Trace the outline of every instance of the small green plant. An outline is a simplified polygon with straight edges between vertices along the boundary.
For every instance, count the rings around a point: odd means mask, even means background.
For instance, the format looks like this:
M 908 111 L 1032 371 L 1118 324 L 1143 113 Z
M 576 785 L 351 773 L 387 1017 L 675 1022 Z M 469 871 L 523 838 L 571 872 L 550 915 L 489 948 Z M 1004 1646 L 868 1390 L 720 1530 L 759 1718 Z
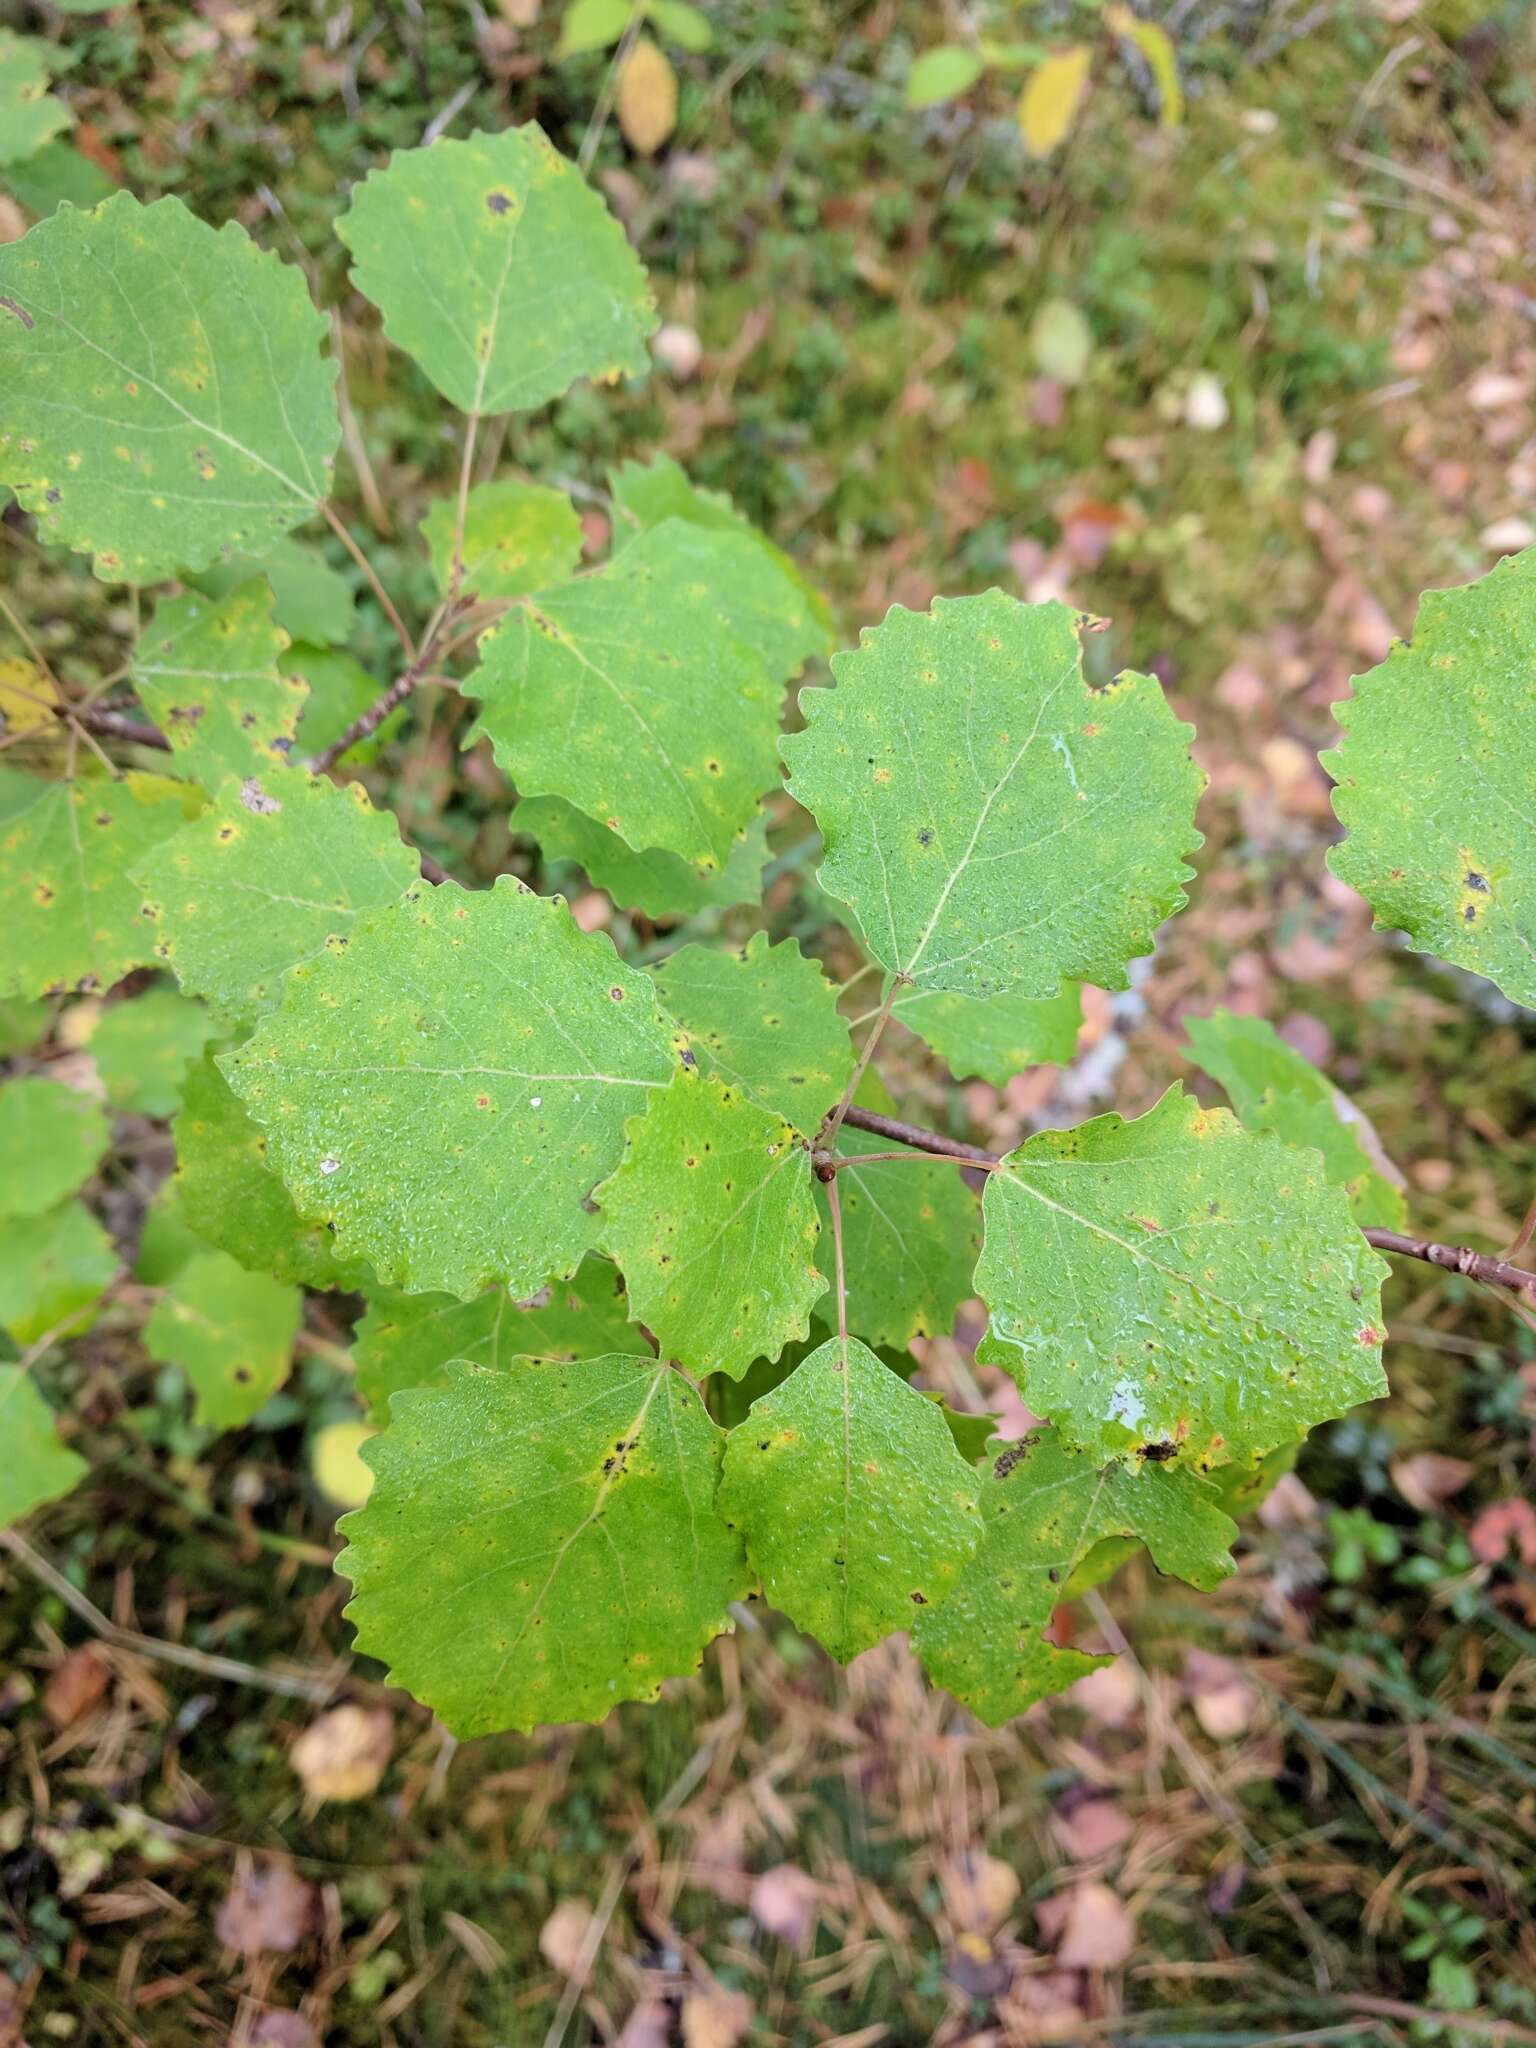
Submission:
M 1005 1158 L 902 1119 L 873 1063 L 890 1030 L 923 1040 L 960 1079 L 1070 1056 L 1084 980 L 1116 990 L 1184 899 L 1201 773 L 1154 677 L 1087 685 L 1075 613 L 990 592 L 889 614 L 780 727 L 786 686 L 832 643 L 828 610 L 794 563 L 664 457 L 612 477 L 613 549 L 586 568 L 575 507 L 548 484 L 475 474 L 481 423 L 644 368 L 655 316 L 642 270 L 595 193 L 532 127 L 399 153 L 355 188 L 338 230 L 388 336 L 466 419 L 455 485 L 422 521 L 424 617 L 394 600 L 329 498 L 339 426 L 325 324 L 296 269 L 170 200 L 62 208 L 0 254 L 0 467 L 42 539 L 91 556 L 102 583 L 158 593 L 121 676 L 66 689 L 21 621 L 2 687 L 14 758 L 0 767 L 3 1043 L 16 1052 L 58 1027 L 94 1040 L 111 1102 L 173 1121 L 178 1171 L 150 1208 L 137 1258 L 147 1352 L 189 1382 L 201 1427 L 240 1427 L 282 1387 L 309 1293 L 363 1296 L 351 1363 L 376 1420 L 373 1496 L 345 1525 L 359 1642 L 461 1734 L 602 1716 L 690 1668 L 756 1591 L 842 1659 L 905 1629 L 934 1679 L 996 1723 L 1093 1666 L 1047 1633 L 1055 1605 L 1144 1545 L 1158 1568 L 1208 1588 L 1230 1571 L 1235 1526 L 1313 1427 L 1383 1393 L 1383 1247 L 1527 1292 L 1532 1278 L 1495 1259 L 1402 1235 L 1402 1197 L 1329 1084 L 1261 1024 L 1218 1015 L 1194 1033 L 1236 1116 L 1173 1087 L 1148 1114 L 1037 1134 Z M 1536 869 L 1529 826 L 1536 554 L 1426 603 L 1420 636 L 1360 683 L 1337 754 L 1343 873 L 1413 939 L 1536 1004 Z M 84 1476 L 33 1373 L 100 1311 L 121 1277 L 117 1245 L 80 1193 L 112 1141 L 107 1112 L 30 1072 L 0 1083 L 3 1204 L 0 1520 L 20 1518 Z M 345 771 L 432 682 L 476 703 L 474 728 L 520 795 L 510 825 L 667 933 L 623 952 L 511 873 L 471 890 L 423 859 Z M 914 1339 L 946 1332 L 975 1293 L 990 1315 L 980 1354 L 1012 1375 L 1049 1427 L 1009 1445 L 912 1385 Z M 400 638 L 398 676 L 378 689 L 351 655 L 352 588 L 291 535 L 323 519 Z M 788 873 L 820 844 L 819 895 L 787 935 L 782 889 L 764 896 L 769 794 Z M 855 968 L 835 983 L 799 938 Z

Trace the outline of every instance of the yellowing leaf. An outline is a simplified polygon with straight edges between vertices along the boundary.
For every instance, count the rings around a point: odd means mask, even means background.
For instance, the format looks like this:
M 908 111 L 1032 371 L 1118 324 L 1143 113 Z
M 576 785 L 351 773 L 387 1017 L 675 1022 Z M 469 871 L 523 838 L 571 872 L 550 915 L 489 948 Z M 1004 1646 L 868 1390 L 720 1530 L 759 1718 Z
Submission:
M 54 723 L 54 714 L 51 707 L 57 700 L 53 687 L 41 674 L 34 663 L 22 656 L 0 662 L 0 718 L 8 735 L 26 732 Z
M 1174 129 L 1182 124 L 1184 99 L 1174 48 L 1165 31 L 1157 24 L 1139 19 L 1126 7 L 1116 5 L 1107 10 L 1106 19 L 1113 32 L 1132 42 L 1145 60 L 1157 86 L 1160 100 L 1160 125 L 1165 129 Z
M 678 103 L 677 79 L 670 63 L 659 47 L 647 37 L 640 37 L 622 66 L 617 93 L 617 111 L 620 128 L 632 148 L 641 155 L 652 155 L 668 140 L 676 126 Z
M 1044 159 L 1064 141 L 1077 115 L 1087 83 L 1091 54 L 1088 46 L 1078 45 L 1052 54 L 1036 70 L 1023 90 L 1018 107 L 1018 119 L 1025 146 L 1033 157 Z
M 343 1420 L 325 1426 L 317 1432 L 310 1446 L 311 1469 L 316 1483 L 322 1493 L 339 1508 L 355 1511 L 365 1504 L 372 1489 L 374 1475 L 361 1456 L 362 1445 L 377 1433 L 372 1424 L 359 1420 Z M 343 1795 L 331 1793 L 323 1796 L 335 1797 Z

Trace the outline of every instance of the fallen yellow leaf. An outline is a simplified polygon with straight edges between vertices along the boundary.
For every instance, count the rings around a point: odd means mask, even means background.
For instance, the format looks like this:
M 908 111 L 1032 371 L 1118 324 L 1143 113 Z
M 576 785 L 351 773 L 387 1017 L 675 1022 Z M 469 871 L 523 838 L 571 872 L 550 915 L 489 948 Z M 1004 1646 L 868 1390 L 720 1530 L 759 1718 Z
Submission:
M 1077 45 L 1050 55 L 1031 75 L 1018 103 L 1018 119 L 1025 146 L 1031 155 L 1041 159 L 1051 154 L 1068 135 L 1079 108 L 1087 84 L 1091 53 L 1087 45 Z

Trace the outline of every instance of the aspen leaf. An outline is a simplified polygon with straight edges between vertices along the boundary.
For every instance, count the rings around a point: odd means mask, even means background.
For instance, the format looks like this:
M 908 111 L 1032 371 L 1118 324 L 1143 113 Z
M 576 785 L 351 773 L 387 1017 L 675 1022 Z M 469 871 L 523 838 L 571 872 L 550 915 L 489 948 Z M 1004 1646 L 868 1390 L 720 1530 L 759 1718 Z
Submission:
M 104 1011 L 89 1043 L 90 1053 L 112 1105 L 156 1118 L 170 1118 L 180 1105 L 187 1066 L 197 1059 L 217 1027 L 206 1008 L 166 987 L 154 987 L 135 997 L 114 1003 Z
M 992 1443 L 993 1464 L 982 1483 L 980 1503 L 984 1539 L 945 1603 L 916 1617 L 913 1644 L 930 1675 L 989 1725 L 998 1726 L 1050 1692 L 1061 1690 L 1092 1667 L 1092 1661 L 1049 1645 L 1042 1634 L 1078 1566 L 1106 1537 L 1131 1536 L 1148 1546 L 1158 1567 L 1207 1590 L 1231 1573 L 1236 1526 L 1220 1509 L 1215 1489 L 1192 1470 L 1147 1464 L 1101 1468 L 1094 1457 L 1074 1449 L 1052 1431 L 1016 1444 Z
M 108 1145 L 109 1129 L 100 1103 L 55 1080 L 39 1076 L 26 1076 L 0 1082 L 0 1219 L 41 1215 L 88 1180 Z
M 895 1375 L 861 1342 L 833 1338 L 809 1354 L 779 1387 L 758 1401 L 728 1439 L 718 1507 L 726 1522 L 741 1530 L 766 1598 L 844 1663 L 895 1629 L 910 1627 L 923 1607 L 946 1599 L 979 1539 L 978 1476 L 960 1457 L 938 1410 Z
M 557 60 L 610 47 L 622 36 L 634 12 L 635 0 L 571 0 L 562 13 L 560 38 L 556 51 Z
M 264 579 L 272 591 L 272 622 L 294 641 L 322 647 L 340 645 L 350 637 L 355 621 L 354 595 L 346 578 L 313 549 L 287 535 L 259 555 L 239 555 L 217 562 L 188 579 L 199 592 L 218 601 L 228 597 L 256 578 Z
M 707 1642 L 730 1627 L 729 1604 L 746 1590 L 739 1540 L 709 1512 L 724 1440 L 689 1382 L 663 1362 L 613 1357 L 566 1364 L 522 1361 L 501 1370 L 455 1364 L 445 1386 L 398 1395 L 389 1427 L 368 1446 L 376 1483 L 369 1504 L 343 1524 L 348 1543 L 338 1567 L 356 1588 L 349 1610 L 361 1651 L 390 1663 L 392 1679 L 426 1702 L 459 1737 L 561 1721 L 602 1721 L 621 1700 L 654 1698 L 664 1678 L 696 1669 Z
M 0 1327 L 19 1345 L 26 1347 L 49 1335 L 75 1335 L 89 1325 L 93 1308 L 119 1270 L 119 1258 L 109 1237 L 82 1201 L 68 1200 L 43 1214 L 12 1218 L 0 1234 Z
M 325 952 L 294 978 L 282 1006 L 220 1063 L 257 1124 L 301 1214 L 333 1226 L 336 1255 L 370 1262 L 384 1284 L 474 1297 L 498 1282 L 525 1300 L 554 1276 L 572 1273 L 593 1241 L 597 1222 L 584 1204 L 594 1185 L 619 1163 L 625 1124 L 674 1071 L 671 1038 L 647 978 L 618 962 L 608 939 L 580 933 L 566 906 L 505 877 L 489 892 L 417 884 L 390 908 L 357 923 L 344 950 Z
M 645 276 L 621 229 L 576 166 L 559 156 L 535 122 L 396 153 L 358 184 L 336 230 L 353 255 L 353 282 L 381 311 L 388 338 L 416 360 L 438 389 L 463 412 L 489 414 L 530 409 L 562 394 L 580 377 L 609 381 L 648 368 L 645 340 L 657 322 Z
M 54 1415 L 29 1374 L 14 1365 L 0 1365 L 0 1436 L 6 1444 L 6 1457 L 0 1463 L 0 1528 L 10 1526 L 37 1507 L 70 1492 L 87 1474 L 88 1464 L 59 1441 Z
M 943 1059 L 957 1079 L 977 1077 L 999 1088 L 1033 1064 L 1064 1064 L 1073 1058 L 1082 1019 L 1081 989 L 1077 983 L 1064 982 L 1053 997 L 1030 997 L 1011 992 L 986 999 L 934 991 L 906 989 L 897 994 L 891 1014 L 909 1030 L 917 1034 Z
M 1530 799 L 1536 776 L 1536 548 L 1530 548 L 1466 587 L 1424 593 L 1412 638 L 1354 683 L 1354 696 L 1334 708 L 1344 739 L 1322 762 L 1335 780 L 1334 808 L 1348 835 L 1327 856 L 1333 871 L 1367 898 L 1379 929 L 1403 929 L 1417 947 L 1492 980 L 1513 1000 L 1536 1010 L 1536 837 L 1531 830 Z
M 368 1310 L 357 1329 L 353 1349 L 357 1386 L 381 1427 L 388 1420 L 390 1396 L 407 1388 L 443 1384 L 451 1361 L 501 1368 L 516 1358 L 571 1359 L 626 1354 L 651 1356 L 651 1347 L 638 1327 L 630 1322 L 620 1275 L 609 1260 L 588 1256 L 570 1279 L 553 1281 L 527 1302 L 515 1302 L 505 1289 L 496 1289 L 467 1303 L 441 1293 L 413 1294 L 384 1291 L 371 1294 Z
M 0 990 L 26 996 L 108 988 L 131 968 L 153 961 L 154 931 L 141 915 L 142 895 L 128 874 L 140 856 L 173 833 L 201 806 L 202 796 L 185 785 L 149 775 L 129 774 L 120 781 L 43 782 L 0 768 L 0 913 L 6 936 L 5 957 L 0 963 Z
M 969 996 L 1056 996 L 1064 976 L 1123 989 L 1130 957 L 1150 950 L 1158 923 L 1183 903 L 1184 854 L 1200 843 L 1191 819 L 1203 778 L 1186 751 L 1190 730 L 1174 718 L 1155 678 L 1126 674 L 1104 691 L 1089 688 L 1082 673 L 1077 614 L 1057 602 L 1024 605 L 996 590 L 915 613 L 898 606 L 850 652 L 832 658 L 837 689 L 802 693 L 806 729 L 781 741 L 793 795 L 814 814 L 824 836 L 821 884 L 854 912 L 873 957 L 916 987 Z
M 1313 1065 L 1286 1043 L 1266 1020 L 1217 1011 L 1210 1019 L 1186 1019 L 1195 1062 L 1224 1088 L 1241 1122 L 1251 1131 L 1273 1130 L 1288 1144 L 1313 1147 L 1321 1154 L 1328 1179 L 1344 1187 L 1357 1222 L 1363 1227 L 1402 1228 L 1407 1209 L 1400 1185 L 1382 1174 L 1373 1158 L 1374 1134 L 1365 1120 Z
M 1112 1112 L 1071 1130 L 1032 1137 L 989 1176 L 983 1202 L 985 1237 L 975 1283 L 992 1316 L 979 1356 L 1012 1372 L 1031 1407 L 1056 1423 L 1065 1441 L 1104 1458 L 1142 1446 L 1172 1446 L 1184 1461 L 1211 1464 L 1251 1458 L 1303 1435 L 1314 1424 L 1384 1393 L 1380 1284 L 1386 1268 L 1352 1224 L 1343 1190 L 1326 1181 L 1317 1155 L 1244 1130 L 1226 1111 L 1205 1111 L 1175 1086 L 1146 1115 L 1128 1122 Z
M 373 1474 L 361 1455 L 363 1447 L 377 1432 L 371 1424 L 357 1420 L 343 1420 L 326 1425 L 316 1432 L 310 1446 L 310 1465 L 317 1487 L 336 1508 L 354 1511 L 366 1504 L 373 1486 Z
M 1052 53 L 1034 70 L 1022 92 L 1018 106 L 1018 121 L 1026 148 L 1031 156 L 1042 159 L 1050 155 L 1065 139 L 1073 125 L 1087 85 L 1092 52 L 1088 46 L 1078 45 Z
M 686 918 L 708 907 L 725 908 L 755 899 L 760 895 L 762 871 L 768 857 L 768 818 L 762 811 L 736 835 L 722 867 L 702 870 L 659 848 L 636 853 L 619 835 L 558 796 L 524 796 L 512 814 L 512 829 L 536 839 L 546 859 L 573 861 L 621 907 L 637 909 L 653 919 Z
M 1158 89 L 1160 126 L 1169 130 L 1178 128 L 1183 120 L 1184 97 L 1174 48 L 1166 31 L 1157 23 L 1140 19 L 1126 6 L 1111 6 L 1106 12 L 1106 19 L 1113 32 L 1131 41 L 1146 62 Z
M 722 589 L 743 572 L 743 542 L 671 520 L 635 541 L 601 571 L 518 603 L 483 644 L 481 664 L 466 687 L 483 705 L 476 733 L 489 735 L 499 763 L 525 795 L 557 795 L 614 831 L 636 852 L 661 848 L 711 874 L 723 865 L 775 777 L 779 690 L 759 654 L 733 631 Z M 711 541 L 716 551 L 711 574 L 700 568 L 698 542 Z
M 647 0 L 647 17 L 658 32 L 692 54 L 707 52 L 713 46 L 714 32 L 708 18 L 701 9 L 689 0 Z
M 582 547 L 580 522 L 569 498 L 562 491 L 516 480 L 500 480 L 476 486 L 467 496 L 462 545 L 462 589 L 485 598 L 516 596 L 558 584 L 578 566 Z M 440 589 L 451 587 L 457 502 L 441 498 L 430 507 L 421 524 Z
M 150 583 L 182 570 L 199 570 L 224 552 L 257 551 L 312 515 L 327 494 L 338 433 L 333 364 L 319 357 L 327 323 L 311 304 L 301 272 L 260 248 L 232 221 L 216 232 L 170 196 L 145 205 L 122 191 L 87 213 L 65 206 L 0 253 L 0 475 L 37 520 L 40 538 L 94 555 L 96 574 L 107 582 Z
M 677 78 L 666 55 L 650 37 L 640 36 L 626 56 L 619 77 L 616 106 L 620 128 L 631 147 L 640 155 L 654 155 L 675 130 L 678 107 Z
M 228 776 L 241 777 L 284 766 L 294 744 L 306 692 L 301 680 L 278 672 L 287 636 L 274 624 L 271 586 L 256 578 L 221 600 L 193 592 L 160 603 L 134 654 L 133 684 L 149 717 L 169 739 L 173 756 L 186 773 L 211 792 Z
M 908 76 L 905 97 L 908 108 L 920 109 L 950 101 L 968 91 L 983 73 L 984 60 L 979 50 L 953 45 L 944 45 L 925 52 L 916 59 Z
M 338 785 L 287 766 L 222 781 L 213 803 L 193 822 L 155 848 L 134 870 L 155 962 L 174 970 L 183 987 L 238 1017 L 249 1017 L 277 1003 L 298 969 L 344 944 L 359 918 L 397 899 L 419 876 L 419 859 L 401 844 L 394 815 L 374 809 L 361 783 Z
M 298 1291 L 263 1274 L 248 1272 L 223 1252 L 210 1250 L 196 1256 L 176 1274 L 145 1325 L 144 1342 L 150 1356 L 183 1368 L 194 1393 L 194 1420 L 214 1429 L 232 1429 L 248 1421 L 287 1378 L 292 1362 L 293 1341 L 301 1321 L 302 1299 Z
M 654 1332 L 663 1353 L 702 1373 L 723 1371 L 736 1379 L 757 1357 L 777 1358 L 786 1343 L 806 1336 L 810 1306 L 825 1289 L 814 1262 L 818 1227 L 806 1142 L 793 1127 L 734 1088 L 683 1067 L 627 1127 L 628 1144 L 620 1167 L 593 1194 L 603 1213 L 598 1240 L 624 1271 L 633 1316 Z
M 688 945 L 671 954 L 655 973 L 662 1004 L 685 1029 L 703 1070 L 735 1085 L 759 1103 L 811 1134 L 840 1098 L 854 1066 L 849 1030 L 837 1010 L 837 992 L 792 938 L 771 946 L 766 933 L 758 932 L 740 950 Z
M 72 124 L 73 116 L 63 103 L 48 92 L 52 46 L 41 39 L 24 36 L 0 28 L 0 167 L 24 162 Z

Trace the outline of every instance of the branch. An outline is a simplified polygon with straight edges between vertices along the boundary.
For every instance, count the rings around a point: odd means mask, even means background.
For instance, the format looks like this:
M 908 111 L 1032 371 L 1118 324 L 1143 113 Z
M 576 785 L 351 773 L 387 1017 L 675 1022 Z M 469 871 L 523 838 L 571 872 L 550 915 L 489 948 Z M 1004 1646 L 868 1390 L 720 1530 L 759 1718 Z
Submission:
M 1536 1298 L 1536 1273 L 1514 1265 L 1505 1260 L 1464 1247 L 1455 1247 L 1378 1228 L 1364 1230 L 1365 1238 L 1377 1249 L 1420 1260 L 1482 1282 L 1527 1292 Z
M 1455 1247 L 1381 1228 L 1368 1228 L 1361 1233 L 1374 1248 L 1431 1264 L 1490 1285 L 1505 1287 L 1536 1298 L 1536 1273 L 1506 1260 L 1465 1247 Z M 852 1105 L 845 1113 L 845 1123 L 921 1151 L 967 1163 L 995 1167 L 1001 1163 L 998 1156 L 917 1126 Z

